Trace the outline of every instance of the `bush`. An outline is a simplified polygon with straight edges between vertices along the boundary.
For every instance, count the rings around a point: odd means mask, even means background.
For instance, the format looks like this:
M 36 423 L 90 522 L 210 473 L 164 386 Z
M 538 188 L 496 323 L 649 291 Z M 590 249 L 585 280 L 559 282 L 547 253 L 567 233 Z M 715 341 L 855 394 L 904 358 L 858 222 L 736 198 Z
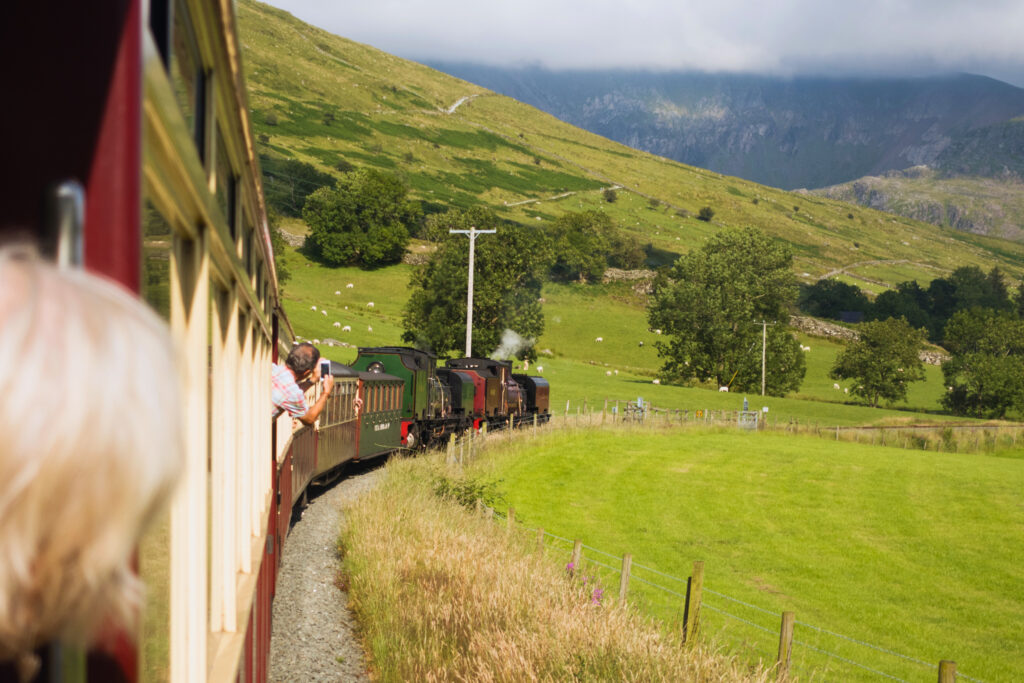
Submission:
M 710 222 L 715 214 L 715 212 L 710 206 L 705 206 L 700 209 L 697 218 L 702 221 L 706 222 Z
M 617 194 L 615 190 L 610 188 L 608 188 L 603 191 L 603 196 L 604 200 L 608 203 L 614 203 L 617 199 Z

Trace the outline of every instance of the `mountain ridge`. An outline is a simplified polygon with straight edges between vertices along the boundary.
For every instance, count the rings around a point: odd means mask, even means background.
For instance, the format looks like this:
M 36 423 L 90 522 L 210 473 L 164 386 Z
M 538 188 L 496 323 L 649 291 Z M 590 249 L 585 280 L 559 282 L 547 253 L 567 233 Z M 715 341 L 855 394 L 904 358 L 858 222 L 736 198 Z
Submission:
M 942 77 L 908 78 L 831 78 L 806 76 L 789 78 L 756 75 L 622 70 L 584 71 L 553 71 L 538 67 L 509 68 L 431 61 L 428 65 L 537 107 L 565 121 L 627 145 L 686 163 L 780 188 L 820 187 L 932 162 L 966 133 L 1024 115 L 1024 89 L 982 76 L 964 74 Z

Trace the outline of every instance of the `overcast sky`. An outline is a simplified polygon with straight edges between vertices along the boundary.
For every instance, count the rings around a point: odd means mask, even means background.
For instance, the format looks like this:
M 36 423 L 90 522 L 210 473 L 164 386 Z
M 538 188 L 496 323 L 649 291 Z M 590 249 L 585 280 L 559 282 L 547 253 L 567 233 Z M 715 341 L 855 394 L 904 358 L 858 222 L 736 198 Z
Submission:
M 980 73 L 1024 87 L 1024 0 L 693 0 L 362 0 L 344 3 L 327 0 L 270 0 L 270 3 L 328 31 L 416 61 L 444 60 L 506 65 L 538 64 L 553 68 L 632 67 L 783 74 L 864 74 L 921 75 L 955 72 Z

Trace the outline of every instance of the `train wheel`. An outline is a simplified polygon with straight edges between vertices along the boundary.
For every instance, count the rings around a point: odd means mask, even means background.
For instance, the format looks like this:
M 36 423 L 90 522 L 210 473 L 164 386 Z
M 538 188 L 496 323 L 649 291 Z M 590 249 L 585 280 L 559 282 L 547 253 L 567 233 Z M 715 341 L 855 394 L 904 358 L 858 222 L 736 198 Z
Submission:
M 406 442 L 406 448 L 410 450 L 414 450 L 418 449 L 420 445 L 420 441 L 418 433 L 414 427 L 410 427 L 407 433 Z

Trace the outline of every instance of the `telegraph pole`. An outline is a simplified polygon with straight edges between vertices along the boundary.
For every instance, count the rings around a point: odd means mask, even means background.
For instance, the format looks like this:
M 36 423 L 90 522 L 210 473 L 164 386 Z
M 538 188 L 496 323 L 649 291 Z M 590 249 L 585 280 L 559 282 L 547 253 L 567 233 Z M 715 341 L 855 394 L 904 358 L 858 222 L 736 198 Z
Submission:
M 475 248 L 475 240 L 478 235 L 483 234 L 492 234 L 496 233 L 496 229 L 486 230 L 477 230 L 474 225 L 468 230 L 449 230 L 449 234 L 465 234 L 469 236 L 470 241 L 468 275 L 467 312 L 465 355 L 467 358 L 472 356 L 472 331 L 473 309 L 474 270 Z
M 766 335 L 767 321 L 762 320 L 763 333 L 762 336 L 762 372 L 761 395 L 764 396 L 766 388 Z

